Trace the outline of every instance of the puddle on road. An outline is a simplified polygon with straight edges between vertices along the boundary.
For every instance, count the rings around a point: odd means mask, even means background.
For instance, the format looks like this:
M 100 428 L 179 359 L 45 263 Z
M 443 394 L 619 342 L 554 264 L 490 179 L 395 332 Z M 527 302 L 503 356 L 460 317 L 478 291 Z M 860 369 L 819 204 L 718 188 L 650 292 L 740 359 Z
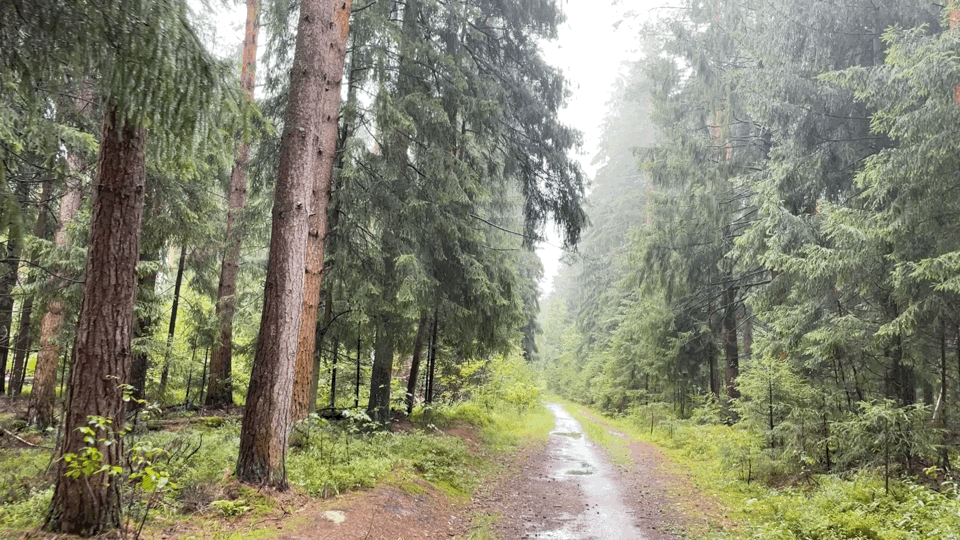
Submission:
M 581 490 L 586 511 L 574 517 L 561 529 L 539 532 L 532 537 L 543 540 L 644 540 L 643 536 L 633 525 L 631 516 L 622 501 L 618 487 L 613 480 L 614 474 L 611 468 L 599 454 L 592 443 L 584 436 L 582 426 L 560 404 L 546 404 L 555 417 L 555 427 L 550 442 L 550 477 L 558 481 L 576 482 Z

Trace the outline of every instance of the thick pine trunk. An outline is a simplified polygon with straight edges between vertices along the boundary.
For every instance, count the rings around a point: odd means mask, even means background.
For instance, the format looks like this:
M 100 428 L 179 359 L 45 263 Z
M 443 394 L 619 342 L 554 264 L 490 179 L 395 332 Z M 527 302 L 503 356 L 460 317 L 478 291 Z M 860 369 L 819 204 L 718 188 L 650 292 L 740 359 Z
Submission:
M 242 424 L 237 474 L 242 482 L 286 489 L 285 460 L 298 337 L 301 321 L 308 219 L 312 210 L 312 189 L 325 155 L 336 153 L 336 118 L 323 116 L 320 107 L 325 93 L 338 91 L 343 74 L 343 62 L 331 61 L 331 50 L 341 43 L 349 22 L 350 2 L 334 2 L 330 0 L 305 0 L 301 3 L 296 46 L 275 191 L 270 251 L 265 287 L 263 312 Z
M 247 168 L 249 161 L 250 143 L 240 142 L 237 148 L 237 155 L 231 177 L 226 228 L 226 238 L 217 295 L 216 313 L 219 324 L 219 335 L 211 353 L 207 395 L 205 406 L 219 408 L 233 404 L 232 369 L 232 326 L 236 304 L 235 298 L 239 271 L 242 238 L 241 231 L 236 226 L 237 215 L 245 208 L 247 197 Z M 259 30 L 259 0 L 247 0 L 246 27 L 242 53 L 241 86 L 251 100 L 254 96 L 256 56 Z
M 307 242 L 304 295 L 302 310 L 303 323 L 301 327 L 298 342 L 291 421 L 304 419 L 315 403 L 316 393 L 311 391 L 316 353 L 316 325 L 320 301 L 324 264 L 324 252 L 328 229 L 328 218 L 327 211 L 331 198 L 336 152 L 324 152 L 319 157 L 319 171 L 312 188 L 312 212 L 309 218 L 309 232 Z M 320 105 L 321 124 L 320 139 L 336 146 L 339 134 L 340 89 L 342 76 L 329 81 L 328 87 L 322 95 Z M 349 30 L 349 6 L 347 16 L 337 22 L 336 35 L 327 49 L 326 60 L 331 66 L 338 66 L 342 73 L 346 55 L 346 49 Z
M 120 385 L 129 380 L 133 315 L 136 292 L 136 269 L 139 253 L 139 237 L 145 192 L 145 132 L 142 128 L 122 123 L 112 107 L 104 119 L 95 187 L 83 297 L 79 316 L 78 331 L 68 390 L 69 395 L 62 444 L 57 456 L 81 454 L 88 445 L 79 429 L 88 426 L 88 417 L 97 416 L 107 419 L 111 424 L 96 433 L 97 441 L 93 445 L 102 455 L 102 464 L 107 467 L 122 465 L 123 441 L 118 432 L 124 424 L 124 405 Z M 91 536 L 120 525 L 119 483 L 105 473 L 73 478 L 67 474 L 70 469 L 64 459 L 58 459 L 56 485 L 46 522 L 47 528 L 64 533 Z

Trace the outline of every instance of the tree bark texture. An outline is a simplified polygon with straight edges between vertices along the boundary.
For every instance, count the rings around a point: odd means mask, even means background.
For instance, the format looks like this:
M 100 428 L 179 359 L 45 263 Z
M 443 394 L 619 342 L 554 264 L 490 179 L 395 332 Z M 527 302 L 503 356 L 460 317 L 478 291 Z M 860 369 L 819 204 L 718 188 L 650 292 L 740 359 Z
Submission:
M 53 426 L 56 400 L 57 369 L 61 352 L 60 336 L 65 314 L 65 306 L 62 299 L 54 295 L 48 302 L 46 310 L 41 321 L 40 346 L 34 373 L 34 379 L 28 411 L 28 422 L 42 428 Z M 68 244 L 67 229 L 77 216 L 82 200 L 83 189 L 81 172 L 84 167 L 81 158 L 78 154 L 72 152 L 67 155 L 67 167 L 70 173 L 66 180 L 58 214 L 58 227 L 54 237 L 54 243 L 57 248 L 65 248 Z M 62 278 L 51 276 L 50 280 L 54 288 L 59 288 L 65 285 Z
M 94 447 L 102 456 L 102 466 L 122 465 L 123 441 L 118 433 L 124 422 L 124 405 L 120 385 L 129 380 L 133 315 L 136 293 L 136 268 L 139 255 L 139 239 L 145 195 L 145 131 L 141 128 L 127 124 L 117 117 L 116 109 L 110 107 L 103 124 L 92 213 L 83 298 L 80 310 L 76 343 L 70 379 L 63 440 L 58 455 L 56 485 L 46 524 L 49 529 L 82 536 L 91 536 L 120 525 L 119 484 L 105 472 L 76 478 L 67 477 L 68 465 L 62 458 L 68 454 L 81 455 L 88 446 Z M 103 417 L 110 423 L 105 430 L 97 430 L 95 443 L 88 444 L 78 428 L 86 427 L 91 416 Z
M 17 333 L 14 342 L 14 354 L 10 386 L 7 394 L 13 396 L 21 394 L 26 370 L 26 362 L 32 344 L 32 318 L 34 295 L 29 295 L 24 298 L 21 307 Z M 48 204 L 51 193 L 52 180 L 47 179 L 42 182 L 40 198 L 37 205 L 38 211 L 33 233 L 36 238 L 45 238 L 47 234 L 47 222 L 46 215 L 48 211 Z M 35 256 L 31 254 L 31 261 L 35 263 Z
M 302 310 L 306 244 L 314 181 L 327 154 L 335 154 L 337 139 L 323 140 L 324 122 L 334 123 L 332 133 L 336 134 L 336 117 L 324 118 L 320 107 L 325 93 L 338 91 L 343 72 L 343 62 L 335 62 L 331 50 L 338 41 L 341 29 L 347 27 L 350 11 L 350 2 L 324 0 L 305 0 L 301 4 L 287 112 L 285 118 L 275 192 L 270 250 L 265 287 L 263 312 L 242 425 L 237 475 L 243 482 L 286 490 L 285 460 L 296 355 Z
M 315 178 L 311 194 L 313 205 L 309 220 L 305 273 L 304 297 L 302 309 L 303 323 L 299 332 L 295 377 L 291 415 L 293 421 L 304 419 L 311 409 L 311 399 L 315 401 L 316 395 L 311 392 L 316 344 L 316 328 L 324 266 L 324 251 L 328 228 L 327 210 L 331 197 L 334 168 L 337 152 L 323 152 L 319 157 L 319 173 Z M 319 133 L 322 147 L 336 149 L 339 132 L 339 115 L 342 77 L 346 54 L 351 0 L 345 0 L 336 8 L 332 40 L 325 48 L 328 62 L 336 74 L 330 76 L 322 94 L 319 108 L 322 121 Z
M 205 406 L 219 408 L 233 404 L 232 367 L 232 326 L 236 305 L 236 294 L 242 239 L 241 231 L 236 226 L 237 215 L 245 208 L 247 197 L 247 167 L 249 162 L 250 144 L 242 140 L 238 145 L 236 159 L 231 176 L 224 249 L 217 295 L 216 313 L 219 324 L 219 334 L 211 353 L 207 395 Z M 242 52 L 241 86 L 251 100 L 254 96 L 256 57 L 259 29 L 259 0 L 246 0 L 247 9 L 245 35 Z

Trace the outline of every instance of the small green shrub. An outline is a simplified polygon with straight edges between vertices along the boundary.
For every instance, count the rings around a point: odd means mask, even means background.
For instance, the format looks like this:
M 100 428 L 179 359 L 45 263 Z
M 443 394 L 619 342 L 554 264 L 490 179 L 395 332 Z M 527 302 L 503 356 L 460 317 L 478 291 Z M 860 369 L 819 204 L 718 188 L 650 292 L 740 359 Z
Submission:
M 241 516 L 249 512 L 252 508 L 248 506 L 245 500 L 241 499 L 235 500 L 215 500 L 210 503 L 209 506 L 218 512 L 221 516 L 228 517 L 236 517 Z

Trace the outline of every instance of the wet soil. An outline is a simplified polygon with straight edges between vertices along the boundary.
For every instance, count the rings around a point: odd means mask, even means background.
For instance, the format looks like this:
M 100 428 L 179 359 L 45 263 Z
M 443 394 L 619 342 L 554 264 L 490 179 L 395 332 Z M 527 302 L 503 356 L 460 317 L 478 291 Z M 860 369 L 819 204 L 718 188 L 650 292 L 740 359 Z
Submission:
M 705 521 L 702 515 L 715 513 L 709 500 L 703 500 L 684 475 L 671 469 L 666 457 L 654 446 L 638 442 L 630 443 L 630 464 L 620 467 L 613 465 L 605 451 L 586 437 L 580 425 L 559 405 L 549 404 L 556 417 L 556 425 L 544 447 L 527 449 L 506 467 L 499 483 L 486 489 L 475 504 L 479 512 L 500 517 L 493 528 L 502 539 L 615 540 L 671 540 L 690 537 L 703 528 Z

